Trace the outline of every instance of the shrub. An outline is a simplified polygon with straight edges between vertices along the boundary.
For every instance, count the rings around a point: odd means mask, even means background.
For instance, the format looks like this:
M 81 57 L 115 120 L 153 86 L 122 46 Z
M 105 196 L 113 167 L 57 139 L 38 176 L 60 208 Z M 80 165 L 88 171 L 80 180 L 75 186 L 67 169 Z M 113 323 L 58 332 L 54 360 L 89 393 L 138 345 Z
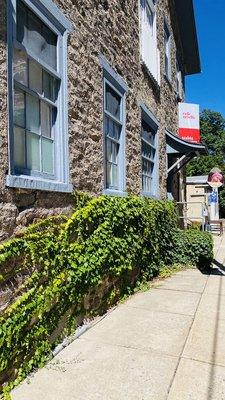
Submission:
M 198 221 L 192 221 L 188 226 L 187 228 L 190 229 L 201 230 L 202 228 L 202 223 Z
M 132 196 L 123 198 L 102 196 L 91 200 L 85 196 L 79 201 L 78 208 L 70 219 L 61 216 L 59 220 L 49 219 L 29 228 L 22 236 L 0 246 L 0 254 L 1 282 L 9 278 L 9 274 L 24 274 L 24 279 L 17 296 L 0 318 L 0 383 L 13 381 L 17 383 L 32 369 L 43 365 L 50 355 L 52 350 L 59 341 L 74 328 L 77 315 L 84 313 L 83 300 L 86 295 L 103 284 L 105 277 L 113 285 L 106 291 L 104 300 L 107 307 L 128 292 L 137 280 L 142 281 L 156 276 L 165 264 L 193 262 L 200 264 L 209 262 L 212 255 L 212 242 L 209 234 L 193 231 L 184 232 L 177 229 L 177 217 L 174 203 L 167 201 L 158 201 Z M 15 256 L 19 261 L 13 269 L 7 266 L 13 257 L 15 264 Z M 66 320 L 64 330 L 59 331 L 59 326 L 63 318 Z M 9 383 L 4 389 L 5 396 L 13 384 Z
M 212 261 L 213 257 L 213 244 L 212 235 L 208 232 L 204 232 L 194 229 L 187 230 L 183 231 L 184 230 L 177 229 L 174 234 L 174 240 L 175 250 L 173 253 L 173 262 L 177 263 L 176 262 L 184 264 L 190 264 L 198 266 L 201 269 L 207 269 L 210 265 Z

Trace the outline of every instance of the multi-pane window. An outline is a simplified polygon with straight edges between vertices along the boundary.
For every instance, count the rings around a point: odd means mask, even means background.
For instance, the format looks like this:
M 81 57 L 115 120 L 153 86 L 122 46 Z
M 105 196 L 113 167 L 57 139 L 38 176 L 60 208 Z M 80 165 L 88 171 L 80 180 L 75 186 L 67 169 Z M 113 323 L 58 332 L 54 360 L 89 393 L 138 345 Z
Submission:
M 150 74 L 159 85 L 160 82 L 160 59 L 159 50 L 157 46 L 156 18 L 156 2 L 152 0 L 140 0 L 141 12 L 141 52 L 142 60 L 147 69 Z
M 171 80 L 171 35 L 168 27 L 166 23 L 164 25 L 164 41 L 165 65 L 165 74 L 168 79 Z
M 149 194 L 153 194 L 155 188 L 153 187 L 154 183 L 155 166 L 156 158 L 156 133 L 150 125 L 142 118 L 141 136 L 142 158 L 142 189 L 143 193 Z
M 122 189 L 121 187 L 122 167 L 121 165 L 122 161 L 121 148 L 121 144 L 123 132 L 123 95 L 109 83 L 110 82 L 105 81 L 104 88 L 104 124 L 105 146 L 106 177 L 106 188 L 118 190 Z
M 44 174 L 54 175 L 54 159 L 55 125 L 58 111 L 57 100 L 61 79 L 57 72 L 57 35 L 46 26 L 39 17 L 34 14 L 22 1 L 17 0 L 16 25 L 16 38 L 14 42 L 13 58 L 14 106 L 13 120 L 14 126 L 13 130 L 14 134 L 14 166 L 15 172 L 22 172 L 25 174 L 33 173 L 37 175 Z

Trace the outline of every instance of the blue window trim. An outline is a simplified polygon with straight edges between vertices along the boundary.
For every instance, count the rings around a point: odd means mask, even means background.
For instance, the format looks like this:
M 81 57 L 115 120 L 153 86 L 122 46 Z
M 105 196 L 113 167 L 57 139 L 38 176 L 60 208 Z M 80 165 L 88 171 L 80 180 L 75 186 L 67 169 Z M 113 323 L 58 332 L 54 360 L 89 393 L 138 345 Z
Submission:
M 124 79 L 118 74 L 116 72 L 110 65 L 106 58 L 101 54 L 99 56 L 100 65 L 102 66 L 103 70 L 104 77 L 110 81 L 111 81 L 112 85 L 116 87 L 120 92 L 126 92 L 128 91 L 128 87 Z
M 52 30 L 58 35 L 58 48 L 57 52 L 58 58 L 58 69 L 56 73 L 61 77 L 61 82 L 58 101 L 57 131 L 56 135 L 55 152 L 55 174 L 54 178 L 49 177 L 44 174 L 42 176 L 24 175 L 22 171 L 20 173 L 16 172 L 14 167 L 13 142 L 14 138 L 13 129 L 13 95 L 14 89 L 12 67 L 14 41 L 16 37 L 16 4 L 17 0 L 7 0 L 7 35 L 8 55 L 7 59 L 8 81 L 8 108 L 9 112 L 8 119 L 9 167 L 9 173 L 6 177 L 6 186 L 19 188 L 49 190 L 64 192 L 72 192 L 72 185 L 69 184 L 69 172 L 68 133 L 68 113 L 67 72 L 67 40 L 68 34 L 73 28 L 71 23 L 51 0 L 23 0 L 24 4 L 30 9 Z
M 139 106 L 141 110 L 141 121 L 144 120 L 155 132 L 155 142 L 156 152 L 155 156 L 154 169 L 152 183 L 153 189 L 151 192 L 147 192 L 141 191 L 141 194 L 146 197 L 150 197 L 155 199 L 159 199 L 160 198 L 159 185 L 159 139 L 158 130 L 160 125 L 159 122 L 152 112 L 147 107 L 144 102 L 140 101 Z M 142 167 L 142 154 L 141 156 L 141 169 Z
M 123 196 L 126 195 L 125 188 L 126 184 L 125 161 L 125 136 L 126 114 L 126 92 L 128 91 L 128 87 L 126 83 L 121 76 L 117 74 L 113 68 L 110 65 L 104 56 L 100 54 L 99 60 L 103 70 L 103 141 L 104 163 L 104 185 L 103 194 Z M 106 188 L 106 156 L 105 135 L 104 124 L 105 102 L 105 87 L 107 83 L 117 92 L 118 92 L 122 99 L 122 127 L 120 139 L 119 160 L 119 185 L 118 189 L 110 188 Z
M 57 181 L 38 179 L 40 178 L 33 179 L 32 177 L 26 176 L 21 176 L 7 175 L 6 178 L 6 186 L 17 188 L 27 189 L 40 190 L 48 191 L 65 192 L 71 193 L 73 190 L 73 188 L 71 184 L 67 183 L 57 182 Z
M 143 101 L 140 101 L 139 104 L 140 109 L 141 107 L 142 117 L 146 122 L 148 124 L 156 131 L 158 130 L 160 124 L 159 123 L 159 122 L 152 112 L 149 110 Z

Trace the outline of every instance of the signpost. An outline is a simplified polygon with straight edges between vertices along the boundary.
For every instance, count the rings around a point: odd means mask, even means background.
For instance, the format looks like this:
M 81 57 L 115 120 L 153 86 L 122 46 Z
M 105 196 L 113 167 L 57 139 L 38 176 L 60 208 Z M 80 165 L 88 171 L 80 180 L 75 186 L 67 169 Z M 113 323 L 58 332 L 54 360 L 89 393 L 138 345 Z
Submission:
M 212 187 L 212 191 L 209 195 L 210 210 L 210 214 L 211 220 L 219 220 L 219 207 L 218 192 L 218 188 L 222 186 L 224 183 L 224 178 L 221 172 L 218 168 L 213 168 L 210 172 L 208 176 L 208 185 Z
M 179 103 L 179 134 L 180 138 L 189 142 L 201 143 L 200 142 L 200 133 L 199 112 L 199 105 L 195 104 L 183 103 Z

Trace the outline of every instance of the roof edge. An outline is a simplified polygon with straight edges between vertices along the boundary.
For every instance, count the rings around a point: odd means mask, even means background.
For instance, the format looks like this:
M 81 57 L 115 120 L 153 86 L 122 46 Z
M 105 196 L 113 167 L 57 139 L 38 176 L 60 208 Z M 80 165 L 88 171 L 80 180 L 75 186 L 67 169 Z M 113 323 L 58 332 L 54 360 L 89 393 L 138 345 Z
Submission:
M 199 48 L 197 34 L 194 11 L 193 0 L 174 0 L 175 9 L 177 16 L 184 57 L 184 71 L 186 75 L 196 74 L 201 72 L 201 65 L 199 52 Z
M 191 148 L 196 148 L 196 150 L 201 149 L 205 149 L 206 151 L 206 146 L 204 144 L 195 142 L 189 142 L 182 139 L 178 136 L 174 134 L 170 131 L 167 128 L 166 130 L 166 135 L 167 135 L 172 139 L 173 139 L 181 144 L 185 145 Z

